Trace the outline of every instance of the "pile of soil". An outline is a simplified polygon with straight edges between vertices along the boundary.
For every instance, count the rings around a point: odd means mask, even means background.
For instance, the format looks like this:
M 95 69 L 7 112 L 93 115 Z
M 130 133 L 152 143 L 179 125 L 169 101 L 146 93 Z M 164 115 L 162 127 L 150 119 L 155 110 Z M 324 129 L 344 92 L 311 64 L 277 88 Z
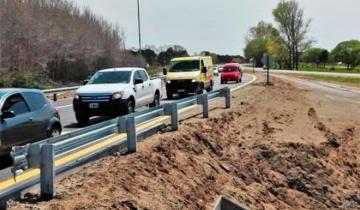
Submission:
M 30 208 L 35 209 L 212 209 L 215 201 L 219 195 L 224 195 L 252 209 L 360 209 L 360 117 L 358 104 L 347 104 L 345 111 L 341 108 L 345 105 L 340 101 L 330 101 L 322 96 L 323 93 L 299 88 L 294 85 L 277 79 L 273 79 L 274 86 L 265 86 L 262 81 L 233 94 L 232 110 L 217 109 L 211 112 L 212 119 L 197 118 L 182 122 L 178 132 L 158 134 L 141 143 L 139 152 L 133 155 L 108 157 L 88 165 L 78 172 L 60 181 L 57 185 L 57 197 L 49 202 L 33 199 L 10 204 L 10 209 Z

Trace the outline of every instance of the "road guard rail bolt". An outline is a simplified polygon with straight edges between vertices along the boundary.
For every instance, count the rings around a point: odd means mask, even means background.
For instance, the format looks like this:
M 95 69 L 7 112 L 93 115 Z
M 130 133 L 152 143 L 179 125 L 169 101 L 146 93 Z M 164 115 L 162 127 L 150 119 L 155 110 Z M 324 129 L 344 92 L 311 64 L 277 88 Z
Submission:
M 131 114 L 131 115 L 127 117 L 126 122 L 127 141 L 128 153 L 135 153 L 137 150 L 137 141 L 136 128 L 135 115 Z
M 56 192 L 55 191 L 55 154 L 54 145 L 50 144 L 46 144 L 42 146 L 41 151 L 41 166 L 40 179 L 41 197 L 44 199 L 50 199 L 54 198 Z
M 208 98 L 208 95 L 206 94 L 200 94 L 202 95 L 198 95 L 197 102 L 197 103 L 202 105 L 203 111 L 203 118 L 208 118 L 209 116 Z
M 171 103 L 169 104 L 165 104 L 164 108 L 164 112 L 166 115 L 170 115 L 171 117 L 171 123 L 172 131 L 174 131 L 178 130 L 178 110 L 177 103 Z

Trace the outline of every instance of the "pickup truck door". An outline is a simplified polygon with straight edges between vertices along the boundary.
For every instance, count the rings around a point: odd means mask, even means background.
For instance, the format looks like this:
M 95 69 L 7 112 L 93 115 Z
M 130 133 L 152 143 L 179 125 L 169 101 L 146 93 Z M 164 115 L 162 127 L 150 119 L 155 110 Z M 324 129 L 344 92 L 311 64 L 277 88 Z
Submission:
M 133 81 L 135 94 L 136 102 L 136 108 L 137 108 L 141 107 L 145 105 L 145 85 L 144 83 L 135 85 L 135 80 L 138 79 L 142 79 L 140 72 L 140 70 L 138 70 L 134 72 Z
M 144 81 L 144 87 L 145 85 L 144 94 L 144 101 L 145 105 L 148 105 L 152 103 L 154 98 L 154 92 L 155 94 L 154 88 L 152 82 L 149 77 L 147 73 L 143 70 L 140 70 L 140 72 L 141 76 Z

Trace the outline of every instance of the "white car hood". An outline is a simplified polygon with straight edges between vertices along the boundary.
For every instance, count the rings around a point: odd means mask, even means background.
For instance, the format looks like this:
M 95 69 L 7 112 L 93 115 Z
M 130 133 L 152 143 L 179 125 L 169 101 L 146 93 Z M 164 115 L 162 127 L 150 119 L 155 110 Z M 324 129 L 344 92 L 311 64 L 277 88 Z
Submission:
M 129 84 L 87 84 L 87 85 L 80 87 L 76 92 L 76 93 L 81 95 L 84 94 L 112 94 L 120 91 L 124 91 L 128 86 L 129 88 Z

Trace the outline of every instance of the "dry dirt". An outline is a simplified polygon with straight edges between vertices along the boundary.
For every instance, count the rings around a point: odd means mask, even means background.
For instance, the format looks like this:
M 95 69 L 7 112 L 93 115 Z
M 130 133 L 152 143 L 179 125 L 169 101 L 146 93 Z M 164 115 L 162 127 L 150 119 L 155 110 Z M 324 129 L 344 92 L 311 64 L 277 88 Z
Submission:
M 252 209 L 360 209 L 360 120 L 359 105 L 330 100 L 322 97 L 323 93 L 299 88 L 294 85 L 274 78 L 274 86 L 265 87 L 261 78 L 256 83 L 233 94 L 232 110 L 217 109 L 211 112 L 211 118 L 206 120 L 198 118 L 183 121 L 178 132 L 158 134 L 141 143 L 139 152 L 131 155 L 109 157 L 87 165 L 80 171 L 60 181 L 57 187 L 58 196 L 49 202 L 37 200 L 36 196 L 23 201 L 10 204 L 10 209 L 166 209 L 212 209 L 215 201 L 219 195 L 224 195 Z

